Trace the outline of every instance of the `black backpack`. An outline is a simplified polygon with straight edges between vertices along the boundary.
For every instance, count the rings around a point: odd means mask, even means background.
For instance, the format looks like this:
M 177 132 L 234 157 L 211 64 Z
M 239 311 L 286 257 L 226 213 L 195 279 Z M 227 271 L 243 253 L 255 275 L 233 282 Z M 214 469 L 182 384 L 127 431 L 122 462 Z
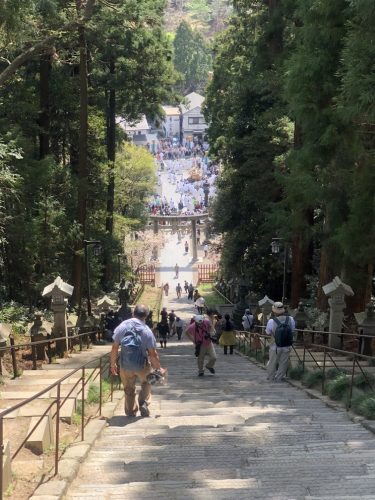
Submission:
M 273 319 L 277 325 L 274 335 L 275 341 L 277 347 L 288 347 L 293 345 L 293 333 L 291 327 L 289 323 L 289 316 L 287 316 L 285 322 L 283 323 L 276 318 Z

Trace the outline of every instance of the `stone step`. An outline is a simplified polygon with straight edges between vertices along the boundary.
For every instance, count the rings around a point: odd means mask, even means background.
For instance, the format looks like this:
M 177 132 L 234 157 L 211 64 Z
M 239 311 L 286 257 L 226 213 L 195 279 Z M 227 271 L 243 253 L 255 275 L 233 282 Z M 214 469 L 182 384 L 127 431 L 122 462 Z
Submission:
M 29 437 L 24 446 L 29 449 L 38 455 L 44 453 L 54 442 L 54 433 L 52 415 L 52 411 L 50 411 L 49 414 L 43 417 L 39 423 L 39 417 L 32 417 L 30 421 L 29 428 L 26 434 L 29 434 L 38 422 L 37 426 Z
M 348 480 L 343 479 L 340 484 L 343 494 L 335 497 L 330 496 L 320 497 L 313 496 L 311 484 L 298 481 L 293 482 L 289 479 L 279 482 L 276 490 L 272 481 L 268 482 L 251 478 L 246 479 L 230 478 L 220 480 L 208 478 L 202 480 L 193 478 L 184 481 L 172 480 L 158 480 L 157 476 L 153 482 L 143 482 L 120 484 L 87 484 L 79 486 L 76 490 L 68 493 L 66 499 L 85 500 L 90 498 L 113 499 L 128 498 L 134 500 L 140 499 L 165 498 L 177 500 L 184 499 L 220 499 L 224 500 L 253 499 L 291 500 L 295 499 L 330 498 L 350 498 L 351 491 L 357 486 Z M 367 488 L 367 495 L 353 496 L 355 500 L 366 498 L 375 498 L 371 495 L 373 484 L 371 480 Z M 310 482 L 319 481 L 319 477 L 312 477 Z M 322 487 L 329 486 L 329 480 L 322 485 Z M 357 478 L 358 482 L 363 482 L 363 478 Z M 338 486 L 332 485 L 333 489 Z

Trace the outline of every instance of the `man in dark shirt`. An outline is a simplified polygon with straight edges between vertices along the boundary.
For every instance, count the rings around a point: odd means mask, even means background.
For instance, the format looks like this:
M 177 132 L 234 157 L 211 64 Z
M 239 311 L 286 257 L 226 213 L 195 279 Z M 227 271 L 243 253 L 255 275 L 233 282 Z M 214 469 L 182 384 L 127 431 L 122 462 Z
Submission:
M 162 319 L 161 322 L 158 323 L 156 328 L 158 332 L 159 339 L 161 348 L 166 348 L 167 341 L 167 337 L 170 331 L 169 326 L 167 320 Z

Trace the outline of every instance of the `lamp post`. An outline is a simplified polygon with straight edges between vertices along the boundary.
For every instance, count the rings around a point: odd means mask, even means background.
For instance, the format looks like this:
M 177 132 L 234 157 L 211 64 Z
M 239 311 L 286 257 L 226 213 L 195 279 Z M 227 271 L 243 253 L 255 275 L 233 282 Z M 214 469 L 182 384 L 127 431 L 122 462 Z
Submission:
M 287 264 L 288 248 L 284 238 L 272 238 L 271 246 L 271 250 L 273 254 L 279 254 L 281 249 L 280 244 L 281 241 L 285 242 L 284 243 L 284 253 L 283 272 L 283 276 L 282 297 L 283 304 L 286 298 L 286 276 Z
M 90 278 L 90 273 L 88 255 L 88 246 L 94 245 L 93 252 L 94 255 L 100 255 L 101 251 L 100 241 L 96 240 L 83 240 L 84 247 L 85 261 L 86 269 L 87 291 L 87 312 L 88 316 L 92 316 L 91 305 L 91 299 Z

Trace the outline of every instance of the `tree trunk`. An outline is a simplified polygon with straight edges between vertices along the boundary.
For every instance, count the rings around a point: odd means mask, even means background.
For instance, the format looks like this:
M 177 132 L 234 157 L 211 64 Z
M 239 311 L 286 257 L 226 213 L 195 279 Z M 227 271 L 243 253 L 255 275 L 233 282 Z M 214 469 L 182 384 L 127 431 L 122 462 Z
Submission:
M 310 272 L 310 246 L 309 242 L 305 241 L 302 234 L 296 234 L 293 238 L 291 243 L 292 251 L 292 266 L 291 289 L 291 307 L 296 308 L 301 298 L 305 296 L 306 290 L 306 281 L 305 276 Z
M 272 33 L 269 34 L 269 42 L 270 54 L 272 58 L 272 63 L 274 63 L 278 56 L 282 53 L 283 49 L 283 24 L 278 19 L 278 22 L 273 22 L 273 26 Z M 271 18 L 276 15 L 280 4 L 280 0 L 265 0 L 266 5 L 268 5 L 268 10 Z
M 73 303 L 77 304 L 81 307 L 82 297 L 82 279 L 83 257 L 83 241 L 86 231 L 87 200 L 88 168 L 87 148 L 88 136 L 88 87 L 87 83 L 88 79 L 87 70 L 87 52 L 85 30 L 84 26 L 79 26 L 78 32 L 80 56 L 79 71 L 80 99 L 80 122 L 79 145 L 78 184 L 78 193 L 77 218 L 81 231 L 81 236 L 76 243 L 73 264 L 73 282 L 74 288 Z M 82 0 L 77 0 L 76 4 L 78 13 L 83 8 L 83 4 Z
M 328 306 L 328 299 L 324 293 L 322 287 L 329 283 L 334 277 L 334 272 L 331 267 L 329 257 L 327 251 L 323 246 L 320 253 L 320 258 L 319 281 L 317 299 L 317 307 L 323 311 L 327 310 Z
M 115 181 L 114 180 L 114 165 L 116 157 L 116 96 L 115 89 L 111 88 L 109 91 L 108 106 L 107 137 L 107 156 L 109 168 L 108 186 L 107 193 L 107 203 L 106 226 L 106 230 L 111 236 L 113 233 L 113 224 L 114 202 Z M 113 60 L 110 61 L 110 74 L 114 76 L 115 70 L 115 65 Z
M 108 93 L 107 124 L 107 149 L 108 171 L 107 203 L 106 212 L 106 233 L 112 236 L 113 232 L 114 201 L 115 191 L 115 174 L 114 170 L 116 157 L 116 92 L 114 88 L 111 88 Z M 111 258 L 107 251 L 104 256 L 104 281 L 103 285 L 107 286 L 110 281 L 111 275 L 111 266 L 110 268 Z M 113 59 L 111 59 L 109 69 L 110 75 L 114 75 L 115 71 L 115 64 Z
M 356 275 L 360 279 L 357 279 L 355 283 L 350 283 L 350 278 L 347 280 L 344 273 L 343 281 L 353 287 L 354 297 L 347 297 L 346 301 L 347 305 L 347 311 L 352 313 L 356 313 L 364 311 L 366 306 L 371 300 L 372 288 L 372 282 L 374 267 L 372 263 L 370 263 L 362 268 L 358 268 Z M 353 268 L 350 269 L 350 274 L 353 275 Z
M 50 125 L 49 84 L 50 75 L 51 69 L 50 54 L 48 54 L 40 57 L 40 89 L 39 87 L 40 94 L 40 113 L 38 123 L 40 128 L 39 139 L 39 158 L 42 159 L 49 154 L 50 129 Z

